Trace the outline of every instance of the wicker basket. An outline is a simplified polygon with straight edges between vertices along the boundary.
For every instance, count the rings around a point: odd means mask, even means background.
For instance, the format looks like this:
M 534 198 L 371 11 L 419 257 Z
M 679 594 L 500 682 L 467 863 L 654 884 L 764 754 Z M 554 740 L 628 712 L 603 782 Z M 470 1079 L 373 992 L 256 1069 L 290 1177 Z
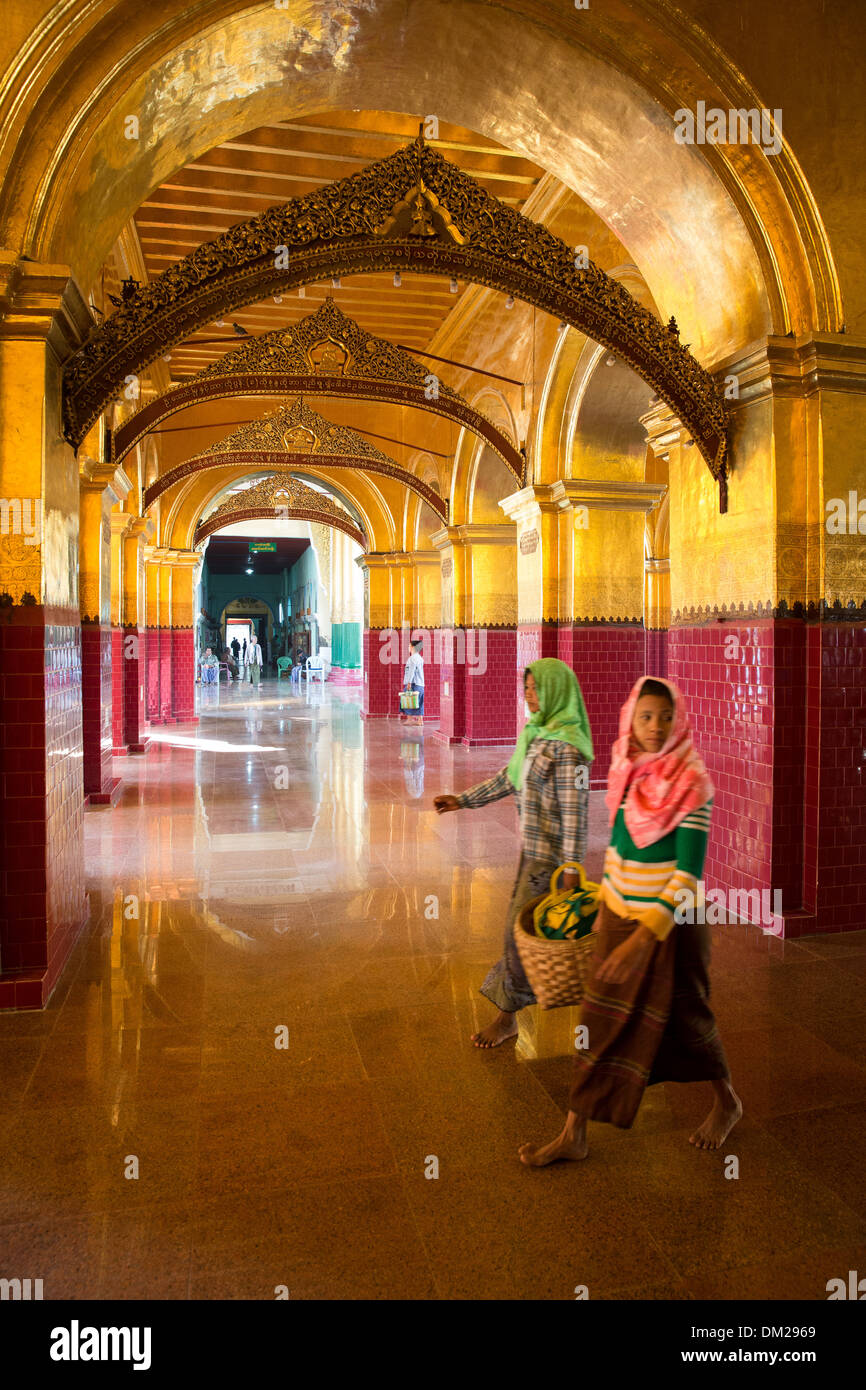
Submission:
M 539 897 L 527 903 L 519 914 L 514 933 L 516 946 L 528 980 L 541 1009 L 549 1009 L 582 1003 L 585 982 L 589 973 L 596 940 L 592 932 L 578 939 L 552 940 L 536 934 L 533 913 L 543 898 Z

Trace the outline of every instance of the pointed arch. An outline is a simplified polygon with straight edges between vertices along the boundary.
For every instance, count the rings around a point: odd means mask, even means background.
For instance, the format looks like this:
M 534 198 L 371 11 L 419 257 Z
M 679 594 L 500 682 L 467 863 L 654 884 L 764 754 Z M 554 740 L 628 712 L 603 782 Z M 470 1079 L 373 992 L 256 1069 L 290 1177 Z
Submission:
M 130 372 L 137 373 L 200 326 L 218 316 L 262 297 L 335 275 L 388 270 L 455 276 L 518 296 L 575 327 L 620 356 L 676 414 L 693 437 L 719 486 L 722 510 L 726 508 L 728 415 L 710 374 L 682 347 L 674 320 L 666 328 L 622 286 L 592 263 L 576 266 L 572 249 L 543 227 L 498 200 L 421 139 L 356 174 L 272 208 L 199 247 L 172 266 L 101 325 L 67 363 L 64 372 L 64 426 L 67 437 L 76 447 Z

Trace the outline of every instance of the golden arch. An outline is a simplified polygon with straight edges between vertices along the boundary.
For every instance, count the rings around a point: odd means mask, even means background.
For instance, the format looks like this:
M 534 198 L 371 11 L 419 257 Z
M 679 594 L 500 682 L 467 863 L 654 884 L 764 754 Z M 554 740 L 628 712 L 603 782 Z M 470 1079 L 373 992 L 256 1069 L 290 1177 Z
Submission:
M 200 471 L 227 466 L 246 465 L 257 468 L 274 468 L 288 472 L 308 466 L 311 460 L 309 453 L 280 452 L 264 450 L 211 452 L 205 456 L 190 460 L 168 471 L 147 488 L 144 499 L 145 510 L 165 492 L 179 482 Z M 374 473 L 393 478 L 418 495 L 432 507 L 446 525 L 448 520 L 448 503 L 427 484 L 411 473 L 395 464 L 391 467 L 363 456 L 330 455 L 316 453 L 315 464 L 322 468 L 345 468 Z
M 121 308 L 69 359 L 64 372 L 64 425 L 66 436 L 76 447 L 130 372 L 140 372 L 167 349 L 216 316 L 261 298 L 333 275 L 396 269 L 461 277 L 519 297 L 579 329 L 621 357 L 676 414 L 693 437 L 719 486 L 721 508 L 726 510 L 727 412 L 709 374 L 680 343 L 674 321 L 666 328 L 596 265 L 576 266 L 572 249 L 549 231 L 500 202 L 419 137 L 412 145 L 352 176 L 273 208 L 194 250 Z
M 243 508 L 210 518 L 195 529 L 194 547 L 215 532 L 235 523 L 248 520 L 304 520 L 320 523 L 342 531 L 358 544 L 366 554 L 368 547 L 367 538 L 348 518 L 344 521 L 338 517 L 309 508 L 295 508 L 288 506 L 280 508 L 258 506 Z
M 510 437 L 487 416 L 442 382 L 434 393 L 428 383 L 428 373 L 404 350 L 365 331 L 328 297 L 313 314 L 309 314 L 290 328 L 258 336 L 143 406 L 117 429 L 112 441 L 113 457 L 118 464 L 149 432 L 182 409 L 211 400 L 235 397 L 300 395 L 373 400 L 431 411 L 468 429 L 493 448 L 522 486 L 525 474 L 525 459 Z M 344 355 L 336 363 L 332 353 L 323 358 L 319 350 L 323 344 L 336 344 Z

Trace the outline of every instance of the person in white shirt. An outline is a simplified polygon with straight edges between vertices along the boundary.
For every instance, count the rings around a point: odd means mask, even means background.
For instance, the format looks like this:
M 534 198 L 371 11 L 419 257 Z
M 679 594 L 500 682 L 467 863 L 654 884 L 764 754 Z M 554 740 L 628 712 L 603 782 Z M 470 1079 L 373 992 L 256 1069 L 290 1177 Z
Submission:
M 405 665 L 403 690 L 408 691 L 418 691 L 419 699 L 418 709 L 412 717 L 401 713 L 401 719 L 405 718 L 406 722 L 419 726 L 423 726 L 424 693 L 424 676 L 423 661 L 421 654 L 422 639 L 418 638 L 411 641 L 412 651 Z
M 251 683 L 258 687 L 261 677 L 261 672 L 263 661 L 261 646 L 256 636 L 252 634 L 246 655 L 248 679 Z

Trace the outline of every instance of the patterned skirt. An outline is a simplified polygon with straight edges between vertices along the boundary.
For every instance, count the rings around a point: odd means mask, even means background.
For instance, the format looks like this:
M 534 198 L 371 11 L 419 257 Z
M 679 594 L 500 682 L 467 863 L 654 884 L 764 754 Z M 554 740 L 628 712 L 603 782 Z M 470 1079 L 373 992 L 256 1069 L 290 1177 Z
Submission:
M 729 1071 L 709 999 L 710 934 L 706 925 L 676 924 L 665 940 L 656 942 L 643 968 L 620 984 L 599 983 L 590 975 L 581 1012 L 581 1022 L 588 1030 L 588 1047 L 575 1056 L 575 1075 L 568 1107 L 586 1119 L 607 1122 L 626 1129 L 632 1125 L 646 1086 L 663 1081 L 683 1082 L 728 1079 Z M 636 921 L 617 917 L 604 903 L 599 911 L 595 965 L 601 962 L 633 932 Z

